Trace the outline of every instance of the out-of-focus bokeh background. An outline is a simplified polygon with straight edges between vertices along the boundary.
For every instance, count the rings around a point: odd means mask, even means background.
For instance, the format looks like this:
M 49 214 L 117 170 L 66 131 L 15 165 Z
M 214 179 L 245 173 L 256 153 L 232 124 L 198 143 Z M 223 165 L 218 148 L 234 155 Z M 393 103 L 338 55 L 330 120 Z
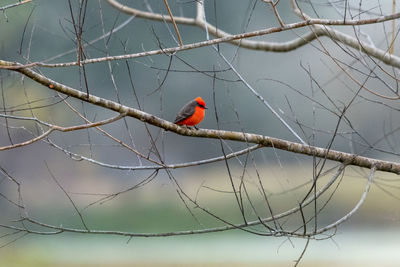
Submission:
M 230 223 L 242 223 L 243 219 L 232 191 L 229 172 L 238 187 L 243 177 L 257 214 L 247 202 L 245 214 L 250 222 L 270 215 L 258 185 L 260 176 L 274 214 L 279 213 L 298 206 L 310 188 L 313 175 L 322 168 L 317 187 L 322 188 L 334 176 L 336 162 L 316 162 L 310 157 L 269 148 L 263 148 L 227 161 L 223 161 L 165 172 L 125 170 L 121 166 L 146 166 L 151 164 L 94 129 L 64 133 L 54 132 L 47 139 L 24 147 L 0 152 L 0 166 L 3 170 L 0 179 L 0 223 L 42 231 L 50 230 L 28 222 L 18 222 L 22 212 L 13 203 L 23 203 L 29 216 L 43 223 L 69 228 L 85 229 L 69 198 L 73 200 L 89 229 L 138 233 L 160 233 L 220 227 L 225 224 L 187 202 L 183 203 L 171 176 L 178 182 L 184 192 L 206 208 Z M 395 162 L 399 160 L 399 100 L 390 100 L 362 91 L 346 111 L 345 119 L 338 126 L 339 114 L 359 88 L 331 58 L 337 59 L 355 77 L 381 94 L 387 95 L 398 86 L 399 68 L 388 66 L 371 57 L 357 58 L 358 52 L 323 36 L 318 40 L 285 54 L 245 49 L 231 44 L 222 43 L 217 47 L 250 85 L 258 91 L 307 143 L 326 148 L 333 137 L 332 149 Z M 244 131 L 300 142 L 277 118 L 239 79 L 213 48 L 209 46 L 177 53 L 173 56 L 163 55 L 85 65 L 85 74 L 78 67 L 34 69 L 56 81 L 85 92 L 85 78 L 91 93 L 172 121 L 182 105 L 197 96 L 202 96 L 209 108 L 200 128 Z M 196 235 L 145 238 L 72 233 L 53 235 L 27 234 L 0 227 L 0 266 L 292 266 L 304 249 L 307 239 L 256 235 L 237 230 Z M 400 266 L 400 181 L 397 175 L 377 172 L 365 202 L 358 211 L 336 229 L 311 240 L 299 266 Z M 68 1 L 37 1 L 5 10 L 0 16 L 0 59 L 21 62 L 69 62 L 77 59 L 73 21 L 79 21 L 79 1 L 71 1 L 72 17 Z M 87 2 L 83 31 L 86 58 L 92 58 L 140 52 L 178 46 L 171 23 L 130 17 L 101 0 Z M 167 165 L 222 156 L 220 141 L 179 136 L 142 123 L 132 117 L 101 127 L 115 137 L 155 160 L 158 152 Z M 2 114 L 31 117 L 63 126 L 83 124 L 83 120 L 64 104 L 55 92 L 17 73 L 2 69 L 0 73 L 1 83 Z M 279 26 L 271 6 L 261 1 L 217 0 L 205 2 L 206 16 L 209 22 L 232 34 Z M 343 174 L 318 200 L 318 228 L 329 225 L 352 210 L 364 192 L 370 170 L 347 166 Z M 305 12 L 314 17 L 341 19 L 344 11 L 355 20 L 392 13 L 392 1 L 312 1 L 312 5 L 299 1 Z M 0 145 L 5 146 L 29 140 L 41 130 L 34 122 L 1 118 Z M 357 27 L 334 27 L 344 33 L 359 37 L 385 50 L 390 42 L 392 23 L 388 22 Z M 67 97 L 69 103 L 92 121 L 110 118 L 115 113 Z M 167 14 L 163 0 L 120 1 L 141 10 Z M 206 33 L 198 27 L 178 24 L 184 44 L 206 40 Z M 260 41 L 285 42 L 311 30 L 302 28 L 253 38 Z M 196 1 L 169 1 L 174 16 L 195 17 Z M 285 23 L 300 21 L 286 1 L 280 1 L 277 8 Z M 284 229 L 294 230 L 302 223 L 298 213 L 279 222 Z M 245 149 L 247 144 L 223 141 L 224 153 Z M 77 154 L 119 168 L 109 168 L 80 159 Z M 314 207 L 304 209 L 307 218 L 313 217 Z M 129 189 L 149 177 L 149 182 L 140 187 Z M 393 54 L 398 56 L 400 47 L 396 40 Z M 259 225 L 250 230 L 269 232 Z M 16 1 L 7 0 L 0 3 L 3 7 Z M 111 31 L 111 36 L 91 42 Z M 20 183 L 20 194 L 11 177 Z

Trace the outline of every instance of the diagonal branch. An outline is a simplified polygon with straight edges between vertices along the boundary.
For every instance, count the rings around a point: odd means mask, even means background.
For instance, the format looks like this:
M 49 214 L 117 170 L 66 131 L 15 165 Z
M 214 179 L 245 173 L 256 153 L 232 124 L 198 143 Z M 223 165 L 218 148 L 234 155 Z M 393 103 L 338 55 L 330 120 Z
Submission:
M 167 0 L 164 0 L 164 3 L 166 7 L 169 14 L 170 18 L 172 22 L 178 38 L 180 46 L 184 45 L 183 44 L 178 28 L 172 13 L 171 11 L 168 3 Z
M 142 121 L 165 130 L 173 132 L 180 135 L 186 136 L 230 140 L 251 143 L 273 148 L 306 155 L 313 156 L 347 164 L 371 169 L 375 165 L 377 171 L 382 171 L 400 174 L 400 163 L 398 163 L 370 158 L 357 155 L 318 147 L 301 144 L 277 138 L 256 134 L 231 131 L 201 129 L 197 130 L 185 128 L 151 114 L 94 95 L 84 93 L 80 91 L 52 80 L 28 68 L 23 68 L 14 70 L 49 88 L 56 91 L 95 105 L 99 106 Z M 21 64 L 0 60 L 0 65 L 7 66 L 20 66 Z

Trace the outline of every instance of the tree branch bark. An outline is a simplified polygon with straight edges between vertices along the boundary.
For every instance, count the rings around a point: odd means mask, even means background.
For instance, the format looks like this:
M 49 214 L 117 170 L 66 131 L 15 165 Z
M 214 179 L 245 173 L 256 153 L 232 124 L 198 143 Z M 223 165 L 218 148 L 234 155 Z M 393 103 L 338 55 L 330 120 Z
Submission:
M 200 15 L 202 8 L 203 1 L 197 1 L 197 13 L 196 18 L 178 17 L 174 17 L 176 23 L 195 26 L 206 30 L 211 34 L 221 39 L 228 38 L 225 41 L 248 49 L 275 52 L 289 52 L 305 45 L 319 37 L 325 36 L 342 43 L 355 49 L 360 50 L 371 56 L 376 58 L 389 65 L 400 68 L 400 58 L 384 50 L 372 46 L 364 42 L 360 42 L 357 38 L 333 29 L 327 26 L 348 26 L 372 24 L 392 20 L 400 19 L 400 13 L 396 13 L 389 15 L 369 19 L 353 20 L 343 20 L 317 19 L 305 16 L 304 21 L 300 22 L 282 25 L 277 28 L 281 29 L 273 32 L 275 32 L 298 28 L 311 25 L 315 25 L 315 30 L 307 33 L 292 40 L 284 42 L 272 42 L 248 40 L 241 38 L 229 38 L 239 34 L 231 34 L 224 31 L 207 22 L 203 22 L 203 16 Z M 166 15 L 142 11 L 122 4 L 115 0 L 106 0 L 110 5 L 122 12 L 140 18 L 157 21 L 172 22 L 170 18 Z M 244 38 L 268 34 L 265 30 L 254 31 L 260 34 L 249 36 Z M 292 3 L 294 12 L 299 15 L 299 10 L 297 6 Z M 300 25 L 305 22 L 308 25 Z
M 205 129 L 194 130 L 179 126 L 173 123 L 146 112 L 123 105 L 116 102 L 77 90 L 52 80 L 28 68 L 18 68 L 14 70 L 47 87 L 53 90 L 95 105 L 100 106 L 139 120 L 152 125 L 177 134 L 185 136 L 228 140 L 258 144 L 263 146 L 316 157 L 323 158 L 334 161 L 343 163 L 347 165 L 352 165 L 370 169 L 375 165 L 377 171 L 381 171 L 400 174 L 400 164 L 398 163 L 370 158 L 348 153 L 297 143 L 258 134 L 219 130 Z M 0 60 L 0 66 L 22 66 L 21 64 Z

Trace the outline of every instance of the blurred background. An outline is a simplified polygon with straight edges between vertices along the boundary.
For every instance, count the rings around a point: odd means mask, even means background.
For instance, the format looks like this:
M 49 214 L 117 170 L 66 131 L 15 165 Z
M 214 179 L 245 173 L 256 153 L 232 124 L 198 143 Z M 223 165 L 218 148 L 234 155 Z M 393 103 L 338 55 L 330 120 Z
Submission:
M 210 46 L 180 52 L 173 55 L 159 55 L 85 65 L 85 71 L 77 67 L 55 68 L 34 68 L 40 73 L 58 82 L 83 91 L 89 90 L 91 94 L 138 108 L 171 122 L 185 103 L 198 96 L 204 99 L 209 109 L 199 127 L 249 132 L 300 142 L 260 100 L 238 78 L 220 55 L 225 56 L 239 73 L 308 144 L 326 148 L 333 139 L 331 149 L 397 162 L 399 149 L 399 102 L 363 91 L 353 99 L 360 87 L 334 62 L 333 57 L 354 77 L 379 94 L 392 95 L 398 88 L 399 70 L 362 54 L 326 37 L 321 38 L 290 52 L 280 53 L 252 50 L 226 43 L 219 44 L 216 51 Z M 297 207 L 311 187 L 314 174 L 321 170 L 317 188 L 323 187 L 334 175 L 337 162 L 319 163 L 310 157 L 269 148 L 262 148 L 229 160 L 174 170 L 168 175 L 164 170 L 126 170 L 125 166 L 148 166 L 153 165 L 95 129 L 64 133 L 54 132 L 46 139 L 23 147 L 0 152 L 0 215 L 0 223 L 42 231 L 50 230 L 33 224 L 17 222 L 22 212 L 13 203 L 23 203 L 29 216 L 43 223 L 67 228 L 84 229 L 81 219 L 71 203 L 70 197 L 90 229 L 139 233 L 160 233 L 220 227 L 226 224 L 189 204 L 183 203 L 171 176 L 178 182 L 183 191 L 209 210 L 231 223 L 242 223 L 243 219 L 232 191 L 230 176 L 238 186 L 243 178 L 247 185 L 257 213 L 247 203 L 246 216 L 250 222 L 270 215 L 256 182 L 260 178 L 275 214 Z M 292 266 L 304 249 L 307 239 L 256 235 L 237 230 L 197 235 L 146 238 L 70 233 L 51 235 L 27 234 L 0 227 L 0 266 Z M 115 9 L 106 1 L 37 1 L 4 10 L 0 17 L 0 59 L 9 61 L 58 63 L 77 61 L 75 25 L 79 20 L 80 4 L 87 3 L 82 35 L 85 57 L 92 58 L 133 53 L 178 46 L 172 24 L 129 16 Z M 378 172 L 366 200 L 358 211 L 335 230 L 311 241 L 299 266 L 400 266 L 400 232 L 400 180 L 397 175 Z M 158 160 L 158 156 L 168 165 L 217 157 L 246 148 L 248 144 L 226 141 L 213 140 L 180 136 L 129 118 L 101 127 L 116 138 L 149 157 Z M 60 126 L 80 125 L 84 122 L 55 92 L 15 72 L 0 69 L 3 114 L 36 118 Z M 207 21 L 232 34 L 279 26 L 271 6 L 261 1 L 217 0 L 205 2 Z M 318 199 L 318 228 L 334 222 L 352 210 L 364 192 L 370 170 L 347 166 L 341 178 Z M 392 13 L 392 1 L 298 1 L 304 12 L 314 17 L 341 19 L 346 9 L 348 18 L 361 19 Z M 390 22 L 360 26 L 333 28 L 387 51 L 390 44 L 392 26 Z M 1 117 L 0 144 L 4 146 L 29 140 L 41 130 L 35 122 Z M 67 97 L 68 102 L 89 120 L 96 121 L 112 117 L 116 113 Z M 167 14 L 164 2 L 156 0 L 121 1 L 121 3 L 144 11 Z M 252 38 L 257 41 L 286 42 L 308 32 L 309 27 Z M 177 24 L 184 44 L 206 40 L 206 33 L 199 27 Z M 193 18 L 196 14 L 196 1 L 169 1 L 173 15 Z M 286 24 L 299 21 L 287 1 L 280 1 L 276 8 Z M 303 221 L 299 213 L 279 222 L 286 229 L 296 229 Z M 313 216 L 313 206 L 303 210 L 308 218 Z M 393 54 L 398 56 L 400 47 L 396 40 Z M 266 232 L 262 225 L 250 229 Z M 338 117 L 346 106 L 344 120 Z M 1 7 L 16 2 L 5 0 Z M 133 187 L 145 180 L 144 186 Z M 394 1 L 398 13 L 399 4 Z

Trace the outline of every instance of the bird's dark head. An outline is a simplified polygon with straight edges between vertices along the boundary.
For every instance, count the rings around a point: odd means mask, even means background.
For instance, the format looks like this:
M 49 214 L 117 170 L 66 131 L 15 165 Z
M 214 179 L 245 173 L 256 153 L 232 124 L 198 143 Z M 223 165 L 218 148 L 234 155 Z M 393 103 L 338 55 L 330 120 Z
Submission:
M 206 105 L 204 101 L 201 97 L 198 97 L 194 100 L 197 102 L 197 106 L 201 107 L 202 108 L 206 109 L 208 108 L 204 105 Z

